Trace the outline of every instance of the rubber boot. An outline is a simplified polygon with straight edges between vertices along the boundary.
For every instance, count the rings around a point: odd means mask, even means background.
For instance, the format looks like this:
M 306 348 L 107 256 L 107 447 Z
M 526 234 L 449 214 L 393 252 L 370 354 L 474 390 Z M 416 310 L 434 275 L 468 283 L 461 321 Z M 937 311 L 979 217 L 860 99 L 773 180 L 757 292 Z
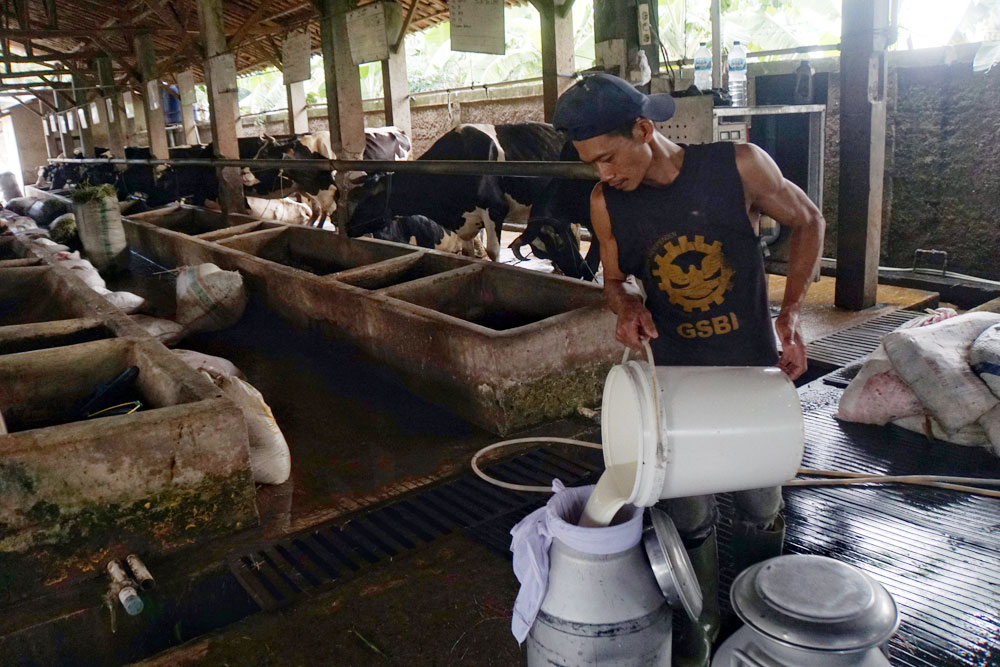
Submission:
M 734 522 L 732 546 L 734 572 L 738 574 L 750 566 L 768 559 L 781 555 L 785 532 L 785 523 L 783 518 L 780 514 L 772 524 L 770 528 L 765 529 L 756 527 L 751 524 L 739 521 Z
M 703 602 L 702 611 L 697 623 L 693 623 L 686 613 L 681 612 L 674 615 L 673 658 L 672 663 L 673 667 L 708 667 L 711 655 L 711 647 L 719 633 L 720 617 L 719 605 L 718 552 L 716 534 L 714 528 L 710 535 L 698 546 L 686 550 L 702 590 Z

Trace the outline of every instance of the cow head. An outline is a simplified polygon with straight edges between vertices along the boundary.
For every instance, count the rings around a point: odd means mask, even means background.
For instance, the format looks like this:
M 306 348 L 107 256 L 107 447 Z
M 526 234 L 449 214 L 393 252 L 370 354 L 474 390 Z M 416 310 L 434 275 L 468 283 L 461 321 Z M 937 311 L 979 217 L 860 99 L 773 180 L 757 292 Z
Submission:
M 392 217 L 389 205 L 389 186 L 391 177 L 383 173 L 367 174 L 356 186 L 349 190 L 347 203 L 349 214 L 348 235 L 354 237 L 375 232 L 388 224 Z
M 529 246 L 536 257 L 550 260 L 565 276 L 592 281 L 595 275 L 579 252 L 579 240 L 573 229 L 573 226 L 553 218 L 535 218 L 528 221 L 525 231 L 509 245 L 517 258 L 523 261 L 526 259 L 521 250 L 524 246 Z

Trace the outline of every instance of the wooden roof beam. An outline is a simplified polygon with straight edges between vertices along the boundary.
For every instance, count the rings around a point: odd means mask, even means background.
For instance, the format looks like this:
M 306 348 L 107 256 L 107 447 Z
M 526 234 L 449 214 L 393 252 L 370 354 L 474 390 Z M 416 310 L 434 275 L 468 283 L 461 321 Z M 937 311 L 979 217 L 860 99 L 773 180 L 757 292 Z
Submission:
M 131 35 L 153 31 L 149 26 L 121 25 L 123 26 L 102 27 L 69 29 L 4 29 L 0 28 L 0 37 L 16 41 L 35 39 L 84 39 L 107 34 L 111 35 L 122 34 Z
M 228 40 L 229 49 L 232 50 L 241 44 L 247 33 L 261 22 L 265 13 L 269 8 L 271 4 L 271 0 L 259 0 L 259 3 L 247 18 L 237 29 Z

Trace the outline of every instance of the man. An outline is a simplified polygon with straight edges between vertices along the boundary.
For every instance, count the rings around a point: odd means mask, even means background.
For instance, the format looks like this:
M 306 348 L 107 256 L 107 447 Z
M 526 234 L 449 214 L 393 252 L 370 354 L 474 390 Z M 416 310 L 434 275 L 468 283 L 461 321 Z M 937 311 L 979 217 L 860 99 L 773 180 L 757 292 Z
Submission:
M 778 366 L 793 380 L 806 370 L 806 351 L 800 328 L 800 307 L 820 260 L 825 222 L 819 210 L 797 186 L 785 179 L 771 158 L 756 145 L 724 143 L 680 146 L 655 131 L 653 123 L 671 118 L 675 105 L 670 95 L 645 95 L 621 79 L 603 73 L 585 77 L 559 99 L 553 125 L 567 133 L 583 160 L 596 166 L 600 179 L 591 196 L 592 223 L 600 244 L 606 303 L 618 316 L 616 339 L 635 349 L 648 339 L 657 365 L 723 365 Z M 664 502 L 683 538 L 705 595 L 704 611 L 698 623 L 677 629 L 674 643 L 674 665 L 707 665 L 719 625 L 715 497 L 700 496 Z M 738 570 L 780 553 L 784 534 L 780 487 L 735 493 L 734 556 Z M 756 231 L 761 212 L 792 229 L 788 275 L 780 314 L 772 329 L 763 262 Z M 627 275 L 635 276 L 645 289 L 646 301 L 624 288 Z M 775 328 L 782 346 L 780 358 L 775 345 Z

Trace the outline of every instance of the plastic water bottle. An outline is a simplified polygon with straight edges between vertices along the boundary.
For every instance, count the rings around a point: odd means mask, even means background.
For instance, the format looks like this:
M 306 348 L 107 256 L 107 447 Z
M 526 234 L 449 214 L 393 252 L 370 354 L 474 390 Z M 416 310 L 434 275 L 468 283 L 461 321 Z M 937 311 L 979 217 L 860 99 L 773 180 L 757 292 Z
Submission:
M 705 42 L 701 42 L 699 47 L 694 56 L 694 71 L 695 73 L 694 84 L 700 91 L 709 92 L 712 88 L 712 53 L 707 47 Z
M 746 78 L 747 63 L 746 58 L 747 53 L 746 50 L 739 41 L 734 41 L 734 46 L 729 52 L 728 58 L 729 76 L 729 91 L 733 107 L 747 107 Z

